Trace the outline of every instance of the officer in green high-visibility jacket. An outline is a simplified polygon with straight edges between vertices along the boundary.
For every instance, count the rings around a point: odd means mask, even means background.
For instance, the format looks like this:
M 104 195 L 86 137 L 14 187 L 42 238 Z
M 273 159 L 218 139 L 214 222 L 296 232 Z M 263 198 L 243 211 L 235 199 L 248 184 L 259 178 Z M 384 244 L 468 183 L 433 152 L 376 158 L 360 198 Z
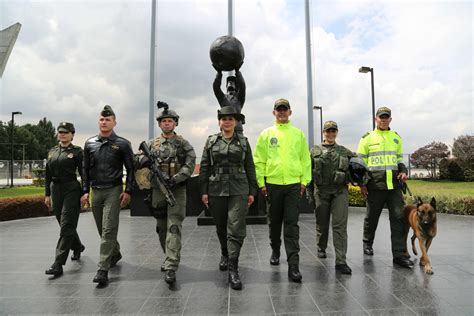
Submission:
M 400 136 L 389 128 L 391 120 L 391 110 L 386 107 L 381 107 L 377 110 L 375 120 L 376 124 L 376 128 L 371 132 L 366 133 L 360 140 L 358 148 L 358 154 L 368 166 L 370 179 L 366 186 L 361 186 L 361 191 L 367 199 L 367 212 L 364 222 L 364 227 L 363 240 L 364 246 L 363 250 L 365 255 L 374 255 L 372 247 L 379 218 L 383 207 L 387 205 L 389 212 L 391 235 L 391 241 L 393 260 L 394 263 L 404 267 L 410 268 L 414 265 L 410 259 L 404 256 L 406 249 L 406 241 L 404 238 L 404 218 L 403 214 L 404 202 L 402 194 L 402 184 L 407 180 L 407 169 L 402 160 L 402 141 Z

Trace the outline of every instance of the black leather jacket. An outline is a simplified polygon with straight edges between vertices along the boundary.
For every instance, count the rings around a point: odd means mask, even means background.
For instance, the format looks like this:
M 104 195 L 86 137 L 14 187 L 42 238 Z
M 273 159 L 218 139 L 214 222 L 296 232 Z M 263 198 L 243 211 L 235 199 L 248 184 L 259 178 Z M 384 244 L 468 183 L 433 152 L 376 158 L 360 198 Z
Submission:
M 105 189 L 118 185 L 122 185 L 123 171 L 124 164 L 127 174 L 125 192 L 131 193 L 134 174 L 133 169 L 133 153 L 130 142 L 126 139 L 118 136 L 113 132 L 109 137 L 102 137 L 99 135 L 89 138 L 85 143 L 84 149 L 83 170 L 83 189 L 84 193 L 88 193 L 90 188 Z

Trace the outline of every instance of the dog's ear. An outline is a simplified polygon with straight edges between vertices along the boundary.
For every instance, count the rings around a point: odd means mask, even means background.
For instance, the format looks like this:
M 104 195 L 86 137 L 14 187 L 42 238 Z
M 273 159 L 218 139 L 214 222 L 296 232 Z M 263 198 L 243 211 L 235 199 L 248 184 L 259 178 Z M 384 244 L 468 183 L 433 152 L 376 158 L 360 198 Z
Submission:
M 435 197 L 432 197 L 430 204 L 435 210 L 436 208 L 436 202 Z
M 423 204 L 423 202 L 419 196 L 417 199 L 417 207 L 418 207 Z

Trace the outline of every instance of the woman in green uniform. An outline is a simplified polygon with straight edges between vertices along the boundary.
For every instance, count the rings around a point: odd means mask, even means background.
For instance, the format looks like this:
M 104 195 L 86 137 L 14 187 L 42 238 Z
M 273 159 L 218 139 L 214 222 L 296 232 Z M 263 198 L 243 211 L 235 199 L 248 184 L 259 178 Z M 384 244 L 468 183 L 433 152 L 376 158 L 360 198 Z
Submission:
M 229 270 L 229 282 L 232 289 L 241 290 L 242 286 L 238 271 L 238 260 L 241 248 L 246 235 L 246 226 L 245 219 L 249 206 L 253 203 L 257 188 L 255 169 L 250 145 L 246 137 L 234 131 L 238 121 L 242 121 L 245 117 L 230 106 L 226 106 L 217 112 L 221 132 L 208 137 L 204 149 L 200 166 L 199 184 L 203 202 L 209 209 L 214 219 L 221 247 L 222 255 L 219 266 L 220 270 Z
M 328 235 L 330 223 L 330 218 L 332 215 L 332 230 L 336 261 L 335 270 L 343 274 L 351 274 L 352 270 L 347 264 L 346 260 L 347 244 L 347 227 L 349 202 L 348 195 L 348 184 L 350 179 L 349 172 L 349 159 L 356 155 L 345 147 L 336 143 L 336 139 L 338 132 L 338 127 L 335 121 L 326 121 L 323 130 L 324 139 L 323 144 L 312 147 L 311 154 L 313 165 L 314 197 L 316 205 L 316 232 L 319 258 L 326 258 L 326 249 L 328 241 Z
M 60 225 L 60 236 L 56 248 L 55 260 L 51 267 L 44 272 L 49 275 L 59 276 L 63 274 L 63 270 L 62 266 L 66 263 L 70 250 L 74 250 L 70 260 L 78 260 L 85 248 L 82 244 L 76 231 L 80 210 L 80 200 L 82 193 L 81 185 L 77 179 L 77 175 L 76 170 L 82 176 L 82 168 L 83 152 L 81 148 L 72 144 L 75 131 L 73 123 L 63 122 L 58 125 L 58 136 L 59 144 L 51 149 L 48 154 L 46 167 L 45 188 L 45 203 L 49 209 L 52 209 Z

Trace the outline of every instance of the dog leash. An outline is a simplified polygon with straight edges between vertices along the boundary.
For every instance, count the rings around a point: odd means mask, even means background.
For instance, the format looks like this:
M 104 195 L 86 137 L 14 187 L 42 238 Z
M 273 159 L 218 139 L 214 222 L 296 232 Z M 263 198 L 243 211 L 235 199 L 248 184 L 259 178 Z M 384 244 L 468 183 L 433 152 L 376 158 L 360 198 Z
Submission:
M 413 199 L 414 202 L 416 202 L 416 198 L 413 195 L 411 191 L 406 182 L 401 182 L 400 180 L 402 187 L 402 191 L 405 196 L 408 191 L 409 196 Z

